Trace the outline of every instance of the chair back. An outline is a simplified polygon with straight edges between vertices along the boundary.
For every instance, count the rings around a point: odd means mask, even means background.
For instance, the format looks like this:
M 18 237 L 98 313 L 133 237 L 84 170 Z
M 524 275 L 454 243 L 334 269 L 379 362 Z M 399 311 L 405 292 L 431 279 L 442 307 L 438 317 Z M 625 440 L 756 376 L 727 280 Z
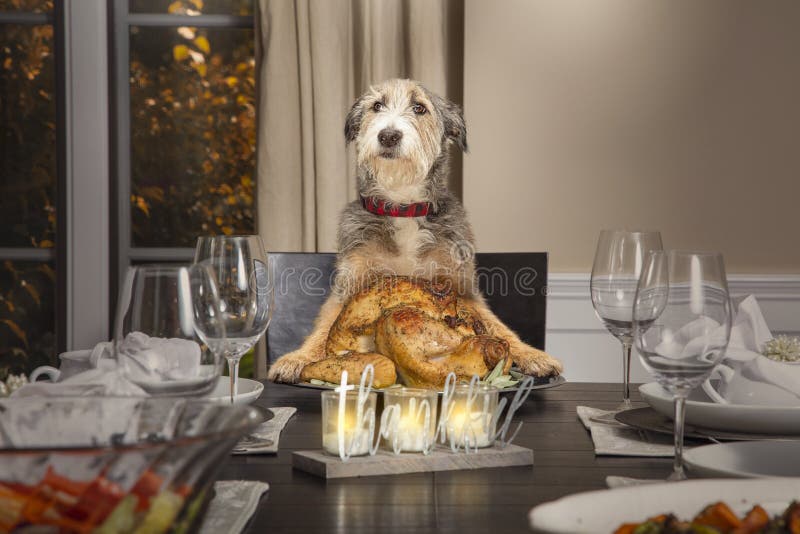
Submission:
M 544 349 L 546 318 L 546 294 L 548 253 L 534 252 L 530 253 L 477 253 L 476 258 L 478 284 L 490 307 L 500 319 L 520 336 L 522 340 L 537 348 Z M 267 356 L 270 364 L 281 356 L 298 348 L 311 331 L 320 308 L 330 294 L 333 279 L 336 255 L 332 253 L 269 253 L 275 275 L 275 311 L 267 333 Z

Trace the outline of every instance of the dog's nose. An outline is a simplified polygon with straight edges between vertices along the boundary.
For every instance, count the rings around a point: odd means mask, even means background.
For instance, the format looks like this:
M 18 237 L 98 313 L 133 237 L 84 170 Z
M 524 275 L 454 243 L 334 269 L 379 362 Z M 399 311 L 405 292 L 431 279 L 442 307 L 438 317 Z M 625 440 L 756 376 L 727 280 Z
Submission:
M 385 128 L 379 132 L 378 137 L 380 144 L 384 147 L 389 148 L 393 147 L 398 144 L 402 137 L 402 132 L 398 130 L 390 128 Z

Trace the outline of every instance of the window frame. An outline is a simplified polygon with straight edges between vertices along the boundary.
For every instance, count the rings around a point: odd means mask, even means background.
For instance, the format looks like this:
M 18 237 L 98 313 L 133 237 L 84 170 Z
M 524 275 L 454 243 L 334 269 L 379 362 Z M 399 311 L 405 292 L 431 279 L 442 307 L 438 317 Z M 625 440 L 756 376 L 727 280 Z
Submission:
M 98 342 L 108 340 L 113 314 L 110 307 L 109 154 L 108 126 L 109 122 L 107 6 L 104 2 L 86 2 L 82 0 L 56 0 L 55 5 L 60 6 L 63 25 L 61 43 L 64 53 L 61 69 L 63 107 L 64 179 L 62 204 L 59 211 L 64 233 L 61 241 L 64 245 L 61 275 L 65 277 L 64 288 L 65 293 L 63 321 L 67 329 L 66 350 L 90 349 Z
M 167 28 L 185 26 L 204 28 L 238 28 L 253 29 L 255 25 L 255 15 L 204 14 L 200 15 L 184 15 L 164 13 L 132 13 L 129 9 L 129 0 L 109 0 L 110 89 L 110 100 L 111 115 L 110 128 L 112 172 L 111 203 L 115 208 L 112 220 L 112 233 L 114 245 L 111 271 L 112 305 L 115 305 L 116 293 L 128 267 L 131 263 L 168 262 L 192 262 L 195 249 L 183 247 L 134 247 L 131 240 L 131 162 L 130 139 L 131 134 L 130 91 L 129 79 L 130 73 L 130 28 L 134 26 Z

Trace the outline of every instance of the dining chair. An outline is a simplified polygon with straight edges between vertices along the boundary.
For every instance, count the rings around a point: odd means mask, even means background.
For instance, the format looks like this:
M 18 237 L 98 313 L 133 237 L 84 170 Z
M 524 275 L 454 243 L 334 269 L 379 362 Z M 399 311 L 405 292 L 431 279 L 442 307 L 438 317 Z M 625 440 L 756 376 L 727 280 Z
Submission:
M 524 253 L 478 253 L 476 257 L 478 284 L 492 311 L 526 342 L 537 348 L 544 349 L 545 341 L 548 254 L 544 252 Z M 270 253 L 275 276 L 274 314 L 267 333 L 267 359 L 270 364 L 283 355 L 298 348 L 309 333 L 320 308 L 330 293 L 336 255 L 332 253 L 280 253 Z

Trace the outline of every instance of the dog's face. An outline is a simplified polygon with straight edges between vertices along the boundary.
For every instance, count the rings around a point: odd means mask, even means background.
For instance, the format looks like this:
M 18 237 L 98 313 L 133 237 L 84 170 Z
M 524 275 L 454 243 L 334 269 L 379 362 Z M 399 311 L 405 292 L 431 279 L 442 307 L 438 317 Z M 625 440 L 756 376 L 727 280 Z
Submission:
M 371 174 L 382 188 L 391 189 L 401 186 L 409 187 L 423 184 L 432 167 L 444 152 L 451 140 L 466 151 L 466 130 L 461 110 L 454 104 L 428 91 L 417 82 L 397 79 L 387 81 L 371 88 L 355 102 L 346 119 L 345 135 L 348 142 L 354 141 L 356 145 L 357 164 Z

